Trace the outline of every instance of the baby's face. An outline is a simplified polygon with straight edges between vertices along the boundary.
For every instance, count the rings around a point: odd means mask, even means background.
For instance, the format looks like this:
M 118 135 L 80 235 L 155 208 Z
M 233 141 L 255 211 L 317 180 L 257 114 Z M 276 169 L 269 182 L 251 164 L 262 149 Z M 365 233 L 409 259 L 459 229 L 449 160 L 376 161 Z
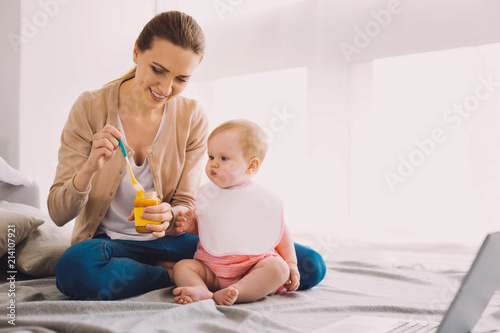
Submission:
M 250 180 L 252 173 L 247 171 L 250 163 L 243 155 L 239 142 L 239 134 L 235 131 L 226 131 L 213 136 L 208 142 L 208 154 L 209 158 L 207 162 L 205 170 L 208 177 L 213 183 L 222 188 L 226 188 L 239 185 L 245 183 Z

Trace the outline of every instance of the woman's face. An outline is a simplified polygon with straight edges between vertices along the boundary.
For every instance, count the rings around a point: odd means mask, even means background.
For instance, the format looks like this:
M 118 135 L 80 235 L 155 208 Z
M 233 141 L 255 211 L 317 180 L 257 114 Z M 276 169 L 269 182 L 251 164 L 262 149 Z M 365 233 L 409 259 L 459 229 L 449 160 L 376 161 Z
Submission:
M 153 41 L 152 46 L 149 50 L 142 52 L 136 47 L 134 49 L 134 55 L 133 59 L 137 66 L 135 78 L 135 83 L 140 97 L 148 108 L 159 108 L 167 101 L 173 98 L 179 94 L 185 89 L 190 78 L 193 72 L 201 60 L 201 56 L 196 54 L 191 50 L 187 50 L 173 44 L 166 40 L 157 38 Z

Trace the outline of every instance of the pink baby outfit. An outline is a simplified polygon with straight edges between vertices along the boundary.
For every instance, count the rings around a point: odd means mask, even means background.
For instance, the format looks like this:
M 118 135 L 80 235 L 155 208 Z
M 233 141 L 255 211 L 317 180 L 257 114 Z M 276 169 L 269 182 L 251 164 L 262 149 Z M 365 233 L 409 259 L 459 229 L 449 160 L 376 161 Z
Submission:
M 200 241 L 194 258 L 204 262 L 219 279 L 220 287 L 224 288 L 238 281 L 258 262 L 268 257 L 280 255 L 274 249 L 280 242 L 284 228 L 282 203 L 278 197 L 260 185 L 254 182 L 249 182 L 242 185 L 225 189 L 220 188 L 212 183 L 204 184 L 199 190 L 196 201 L 196 211 Z
M 261 255 L 238 255 L 214 256 L 207 252 L 199 242 L 194 258 L 201 261 L 206 264 L 217 277 L 219 281 L 219 287 L 223 289 L 237 282 L 258 262 L 268 257 L 280 255 L 274 250 L 269 251 L 265 254 Z

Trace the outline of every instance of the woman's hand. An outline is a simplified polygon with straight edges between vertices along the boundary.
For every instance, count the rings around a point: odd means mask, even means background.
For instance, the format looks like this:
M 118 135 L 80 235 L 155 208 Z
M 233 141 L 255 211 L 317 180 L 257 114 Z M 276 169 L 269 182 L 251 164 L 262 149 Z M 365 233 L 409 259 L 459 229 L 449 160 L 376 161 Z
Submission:
M 122 139 L 122 134 L 120 130 L 110 125 L 106 125 L 102 130 L 97 133 L 93 135 L 91 151 L 88 159 L 84 166 L 87 170 L 94 173 L 102 168 L 105 162 L 109 161 L 113 157 L 116 152 L 119 145 L 118 139 Z
M 170 204 L 163 202 L 158 205 L 145 207 L 140 217 L 146 220 L 161 222 L 161 224 L 147 224 L 146 228 L 151 231 L 153 236 L 160 238 L 164 236 L 166 231 L 169 226 L 173 216 L 171 212 L 171 208 Z M 134 220 L 134 213 L 133 210 L 128 218 L 129 222 Z
M 93 135 L 91 151 L 89 157 L 75 177 L 73 182 L 76 189 L 81 192 L 87 191 L 90 187 L 91 181 L 95 173 L 103 167 L 104 163 L 110 160 L 116 152 L 118 145 L 118 139 L 122 139 L 122 134 L 120 130 L 110 125 L 106 125 L 101 131 Z

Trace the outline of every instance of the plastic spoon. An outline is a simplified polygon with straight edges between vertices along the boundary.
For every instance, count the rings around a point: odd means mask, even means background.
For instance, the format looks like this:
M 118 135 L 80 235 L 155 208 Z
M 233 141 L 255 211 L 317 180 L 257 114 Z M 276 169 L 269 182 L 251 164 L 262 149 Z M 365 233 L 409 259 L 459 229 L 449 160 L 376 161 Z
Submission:
M 144 192 L 144 189 L 140 184 L 135 178 L 132 170 L 131 167 L 125 147 L 122 141 L 122 140 L 119 139 L 119 145 L 127 163 L 128 168 L 131 176 L 133 186 L 137 193 L 138 192 Z

